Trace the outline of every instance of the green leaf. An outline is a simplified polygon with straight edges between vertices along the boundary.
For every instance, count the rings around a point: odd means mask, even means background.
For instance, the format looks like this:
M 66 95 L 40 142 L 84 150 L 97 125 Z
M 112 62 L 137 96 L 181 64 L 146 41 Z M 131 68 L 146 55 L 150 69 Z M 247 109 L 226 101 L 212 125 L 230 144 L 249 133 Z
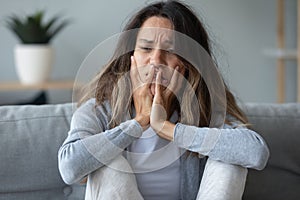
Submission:
M 46 12 L 42 11 L 38 11 L 34 13 L 34 14 L 26 16 L 24 20 L 19 17 L 15 15 L 14 15 L 7 17 L 5 25 L 9 29 L 24 43 L 49 43 L 52 38 L 65 27 L 69 24 L 69 21 L 65 20 L 55 27 L 53 26 L 59 21 L 60 17 L 60 16 L 57 15 L 52 18 L 47 22 L 43 24 L 44 13 Z
M 67 20 L 66 20 L 61 23 L 61 24 L 49 31 L 49 36 L 48 34 L 49 40 L 49 41 L 56 35 L 71 22 Z

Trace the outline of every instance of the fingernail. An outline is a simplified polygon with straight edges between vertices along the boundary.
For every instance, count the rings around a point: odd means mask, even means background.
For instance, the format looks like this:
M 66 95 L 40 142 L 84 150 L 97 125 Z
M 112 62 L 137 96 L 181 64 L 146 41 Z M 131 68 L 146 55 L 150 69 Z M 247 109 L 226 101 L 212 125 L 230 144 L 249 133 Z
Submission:
M 176 68 L 177 72 L 179 70 L 179 66 L 176 66 L 175 70 Z

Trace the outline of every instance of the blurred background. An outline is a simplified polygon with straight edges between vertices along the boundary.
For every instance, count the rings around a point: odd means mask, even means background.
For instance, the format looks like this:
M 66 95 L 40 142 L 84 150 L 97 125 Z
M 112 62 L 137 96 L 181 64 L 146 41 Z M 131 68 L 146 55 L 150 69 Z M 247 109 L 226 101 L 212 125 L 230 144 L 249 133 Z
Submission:
M 277 9 L 275 0 L 185 0 L 184 2 L 192 7 L 204 22 L 214 43 L 214 51 L 225 80 L 234 94 L 243 102 L 277 102 L 277 87 L 276 58 L 265 55 L 264 50 L 276 48 L 276 23 Z M 83 60 L 96 45 L 113 35 L 120 32 L 132 14 L 153 1 L 135 0 L 114 0 L 104 1 L 90 0 L 82 1 L 78 0 L 66 1 L 53 0 L 49 1 L 41 0 L 0 0 L 0 84 L 14 81 L 18 82 L 14 61 L 14 46 L 20 42 L 9 30 L 4 24 L 4 18 L 12 14 L 30 14 L 38 10 L 46 10 L 46 18 L 61 13 L 64 18 L 72 19 L 72 23 L 56 36 L 51 43 L 55 51 L 55 62 L 50 76 L 51 80 L 73 80 Z M 297 45 L 297 0 L 285 0 L 285 29 L 286 47 L 295 49 Z M 0 90 L 0 105 L 30 102 L 39 97 L 40 90 Z M 286 102 L 296 102 L 297 66 L 296 59 L 286 60 Z M 47 103 L 63 103 L 72 101 L 72 89 L 46 89 Z

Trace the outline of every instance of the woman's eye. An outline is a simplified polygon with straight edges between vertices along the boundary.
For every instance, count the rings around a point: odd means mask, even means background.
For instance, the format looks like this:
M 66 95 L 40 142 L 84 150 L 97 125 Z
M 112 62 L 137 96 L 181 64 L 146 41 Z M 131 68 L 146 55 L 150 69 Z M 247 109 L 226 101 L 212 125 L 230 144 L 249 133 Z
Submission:
M 174 53 L 174 49 L 167 49 L 166 51 L 169 53 L 173 54 Z
M 144 51 L 151 51 L 153 49 L 150 47 L 139 47 Z

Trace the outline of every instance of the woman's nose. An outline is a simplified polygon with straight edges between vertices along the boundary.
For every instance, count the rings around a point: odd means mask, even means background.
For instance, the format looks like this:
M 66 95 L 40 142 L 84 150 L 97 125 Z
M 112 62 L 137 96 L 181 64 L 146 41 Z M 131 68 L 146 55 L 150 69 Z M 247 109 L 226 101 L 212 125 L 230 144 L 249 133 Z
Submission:
M 153 49 L 153 50 L 150 56 L 151 56 L 150 59 L 150 64 L 156 66 L 163 65 L 161 64 L 166 65 L 163 53 L 163 50 L 159 49 Z

